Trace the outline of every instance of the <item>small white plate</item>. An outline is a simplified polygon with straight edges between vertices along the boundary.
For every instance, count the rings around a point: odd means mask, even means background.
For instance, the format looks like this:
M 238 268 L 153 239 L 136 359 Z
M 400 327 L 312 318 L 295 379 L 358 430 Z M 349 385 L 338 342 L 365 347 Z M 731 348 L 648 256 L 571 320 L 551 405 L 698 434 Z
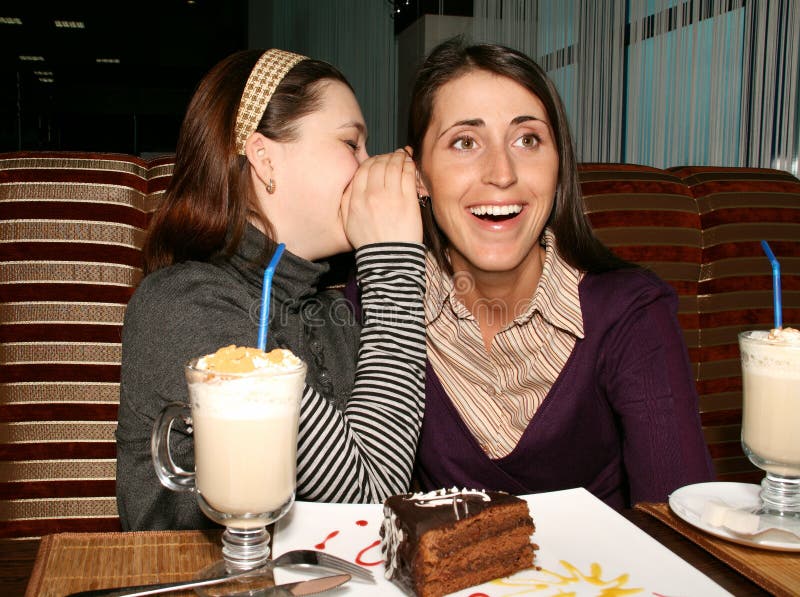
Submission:
M 674 491 L 669 498 L 669 506 L 675 514 L 689 524 L 710 534 L 739 544 L 771 550 L 796 552 L 800 551 L 800 541 L 784 541 L 765 536 L 749 537 L 735 534 L 722 527 L 715 527 L 702 520 L 704 504 L 710 500 L 721 500 L 733 508 L 746 509 L 756 509 L 760 503 L 759 493 L 761 489 L 759 485 L 729 482 L 708 482 L 686 486 Z

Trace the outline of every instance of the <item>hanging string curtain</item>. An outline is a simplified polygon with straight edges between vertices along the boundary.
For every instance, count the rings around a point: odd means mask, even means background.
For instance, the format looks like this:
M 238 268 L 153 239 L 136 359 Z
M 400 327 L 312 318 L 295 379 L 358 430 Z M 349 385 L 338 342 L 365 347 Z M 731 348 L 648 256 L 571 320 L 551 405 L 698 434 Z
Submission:
M 625 5 L 617 0 L 598 0 L 590 2 L 578 0 L 475 0 L 473 38 L 477 41 L 497 42 L 525 52 L 546 70 L 558 89 L 566 108 L 580 161 L 621 161 L 621 131 L 622 127 Z
M 548 73 L 564 98 L 580 161 L 623 162 L 666 167 L 685 164 L 772 167 L 798 173 L 800 48 L 800 4 L 795 0 L 563 0 L 474 0 L 474 35 L 476 40 L 502 43 L 530 54 Z
M 545 2 L 537 0 L 474 0 L 472 40 L 479 42 L 499 43 L 517 49 L 532 57 L 545 70 L 556 85 L 575 129 L 574 116 L 578 113 L 579 107 L 574 55 L 576 30 L 573 26 L 577 20 L 578 0 L 566 0 L 559 2 Z
M 623 109 L 625 9 L 624 3 L 617 0 L 598 0 L 594 2 L 580 2 L 579 6 L 576 60 L 577 91 L 578 105 L 575 113 L 576 143 L 581 149 L 581 160 L 586 162 L 621 161 L 621 133 L 623 129 Z
M 368 126 L 369 138 L 368 147 L 369 153 L 384 153 L 396 149 L 397 75 L 397 62 L 391 4 L 384 1 L 372 0 L 271 0 L 270 5 L 272 19 L 265 26 L 271 27 L 270 36 L 273 45 L 329 62 L 341 70 L 353 87 Z
M 738 165 L 741 153 L 737 132 L 742 122 L 741 92 L 744 12 L 741 1 L 716 0 L 705 2 L 682 2 L 678 0 L 630 1 L 628 58 L 628 106 L 625 157 L 627 161 L 636 161 L 661 167 L 690 164 Z
M 741 129 L 741 165 L 766 165 L 798 174 L 798 149 L 800 145 L 800 95 L 797 88 L 800 77 L 800 4 L 795 0 L 747 1 L 743 36 L 745 41 L 743 79 L 751 84 L 743 86 L 741 91 L 743 111 L 747 117 Z

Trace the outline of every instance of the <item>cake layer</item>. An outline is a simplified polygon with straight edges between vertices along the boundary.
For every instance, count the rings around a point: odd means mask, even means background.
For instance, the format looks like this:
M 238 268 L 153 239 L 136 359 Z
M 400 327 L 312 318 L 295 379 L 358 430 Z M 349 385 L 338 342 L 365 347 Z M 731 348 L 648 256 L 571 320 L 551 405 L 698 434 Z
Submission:
M 500 535 L 507 535 L 514 534 L 523 537 L 528 544 L 535 528 L 531 521 L 527 506 L 523 501 L 522 507 L 516 506 L 501 506 L 494 510 L 486 511 L 474 517 L 465 519 L 457 525 L 443 526 L 423 535 L 419 541 L 420 548 L 431 551 L 440 557 L 446 557 L 452 553 L 460 550 L 467 544 L 476 544 Z
M 431 548 L 430 544 L 435 542 L 435 537 L 426 537 L 416 552 L 413 565 L 423 574 L 428 575 L 430 568 L 435 567 L 470 567 L 481 564 L 490 556 L 515 550 L 524 550 L 531 545 L 531 529 L 522 527 L 508 532 L 486 537 L 480 541 L 465 541 L 457 547 L 445 550 L 435 545 Z M 528 565 L 532 565 L 533 559 Z
M 443 567 L 427 578 L 415 579 L 413 589 L 415 594 L 419 597 L 440 597 L 466 588 L 484 583 L 492 580 L 509 576 L 521 570 L 531 567 L 534 557 L 534 547 L 528 542 L 527 547 L 514 551 L 502 553 L 484 553 L 484 559 L 479 565 L 467 566 L 455 566 L 451 568 Z
M 386 576 L 406 590 L 420 597 L 436 597 L 502 577 L 533 566 L 536 546 L 531 543 L 531 536 L 535 530 L 526 502 L 518 497 L 499 492 L 453 488 L 426 493 L 408 494 L 390 497 L 384 504 L 384 524 L 381 532 Z

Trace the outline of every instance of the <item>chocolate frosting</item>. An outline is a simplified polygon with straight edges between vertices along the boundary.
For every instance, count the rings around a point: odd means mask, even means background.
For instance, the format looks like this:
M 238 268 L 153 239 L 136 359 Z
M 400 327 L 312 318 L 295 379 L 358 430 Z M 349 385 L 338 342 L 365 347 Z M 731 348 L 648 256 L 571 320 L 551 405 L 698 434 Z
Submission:
M 386 566 L 386 577 L 409 589 L 413 588 L 410 566 L 420 538 L 423 534 L 432 529 L 449 527 L 459 521 L 476 515 L 493 506 L 522 501 L 518 497 L 502 492 L 451 488 L 424 493 L 402 494 L 393 496 L 384 501 L 384 522 L 381 530 L 382 544 L 381 548 Z

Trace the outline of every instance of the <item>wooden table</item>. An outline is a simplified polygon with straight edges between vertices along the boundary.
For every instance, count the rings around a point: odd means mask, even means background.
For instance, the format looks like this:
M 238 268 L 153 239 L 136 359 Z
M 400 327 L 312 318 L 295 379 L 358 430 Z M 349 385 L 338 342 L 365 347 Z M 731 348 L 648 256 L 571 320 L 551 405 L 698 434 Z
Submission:
M 0 539 L 0 595 L 11 597 L 23 596 L 36 558 L 40 540 L 18 540 Z
M 733 594 L 737 596 L 768 596 L 767 592 L 680 534 L 644 512 L 633 510 L 628 510 L 622 513 L 626 518 Z M 11 597 L 24 595 L 28 580 L 35 561 L 39 544 L 39 540 L 16 540 L 0 539 L 0 595 Z

